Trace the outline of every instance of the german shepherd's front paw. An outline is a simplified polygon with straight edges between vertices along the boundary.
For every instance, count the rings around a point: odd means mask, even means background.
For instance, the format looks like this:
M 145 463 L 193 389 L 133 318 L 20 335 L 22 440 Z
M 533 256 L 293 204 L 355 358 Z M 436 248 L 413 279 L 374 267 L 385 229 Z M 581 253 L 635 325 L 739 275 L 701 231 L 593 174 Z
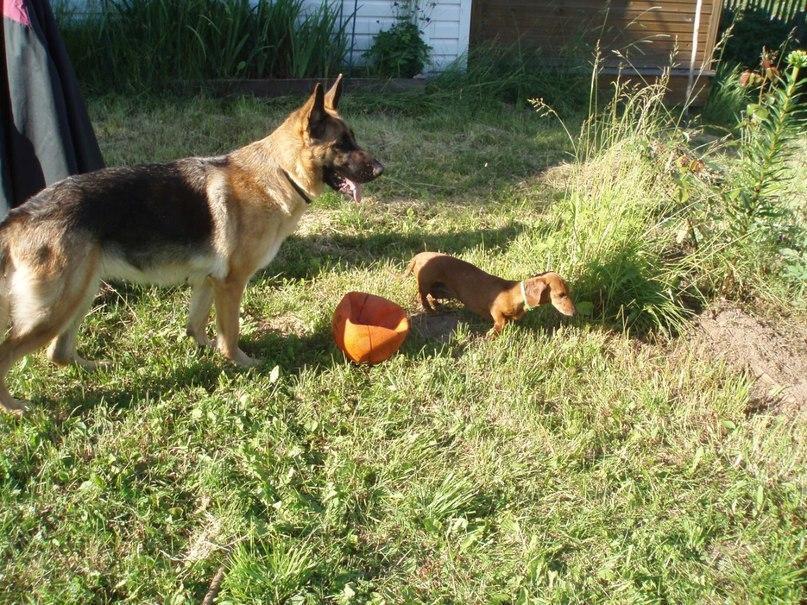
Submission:
M 194 340 L 198 347 L 203 348 L 216 348 L 216 338 L 210 339 L 204 331 L 195 332 L 192 328 L 188 327 L 186 330 L 186 334 Z
M 21 417 L 29 410 L 29 406 L 28 402 L 18 400 L 9 396 L 0 398 L 0 408 L 6 413 L 16 416 Z
M 245 368 L 255 367 L 262 364 L 262 360 L 251 357 L 244 352 L 239 347 L 234 353 L 230 353 L 223 351 L 220 352 L 229 360 L 238 367 Z
M 239 351 L 236 357 L 233 361 L 237 366 L 244 368 L 254 367 L 258 366 L 262 364 L 262 360 L 258 358 L 254 358 L 239 350 Z

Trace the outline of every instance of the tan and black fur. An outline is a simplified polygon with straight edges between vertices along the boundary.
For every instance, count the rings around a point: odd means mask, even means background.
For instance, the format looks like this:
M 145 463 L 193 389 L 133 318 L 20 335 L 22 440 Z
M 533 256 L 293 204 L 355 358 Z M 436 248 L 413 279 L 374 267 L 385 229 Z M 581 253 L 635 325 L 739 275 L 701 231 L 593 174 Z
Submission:
M 470 310 L 484 318 L 491 317 L 495 324 L 488 334 L 493 335 L 499 333 L 509 321 L 520 319 L 527 311 L 526 303 L 530 308 L 549 303 L 564 315 L 573 316 L 576 312 L 567 283 L 555 272 L 542 273 L 524 280 L 524 293 L 519 281 L 507 280 L 487 273 L 472 264 L 449 255 L 433 252 L 422 252 L 413 257 L 405 271 L 406 275 L 414 273 L 417 281 L 419 298 L 425 311 L 431 312 L 436 309 L 429 297 L 436 301 L 443 299 L 458 299 Z
M 108 169 L 69 178 L 50 186 L 11 212 L 0 225 L 0 324 L 7 335 L 0 347 L 0 405 L 8 412 L 21 413 L 26 404 L 11 397 L 5 382 L 10 367 L 23 356 L 49 343 L 48 357 L 57 364 L 77 363 L 90 368 L 94 365 L 76 354 L 76 333 L 104 278 L 163 284 L 189 283 L 193 289 L 186 332 L 201 346 L 214 346 L 232 362 L 245 367 L 257 363 L 239 348 L 239 313 L 243 291 L 252 274 L 272 261 L 284 239 L 292 233 L 311 199 L 321 194 L 326 184 L 337 190 L 350 191 L 358 198 L 359 183 L 374 179 L 384 170 L 380 163 L 357 145 L 352 132 L 336 111 L 342 87 L 341 75 L 326 94 L 318 84 L 307 102 L 265 138 L 222 157 L 184 159 L 172 163 Z M 212 304 L 216 305 L 217 339 L 210 341 L 206 329 Z

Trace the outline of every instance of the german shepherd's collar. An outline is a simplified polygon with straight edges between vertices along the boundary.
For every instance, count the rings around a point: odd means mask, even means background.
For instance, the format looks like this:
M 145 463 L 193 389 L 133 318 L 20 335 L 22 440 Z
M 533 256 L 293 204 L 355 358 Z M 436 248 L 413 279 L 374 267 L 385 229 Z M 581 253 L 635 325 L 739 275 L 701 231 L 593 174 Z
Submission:
M 190 158 L 166 164 L 107 169 L 68 178 L 49 187 L 11 212 L 0 225 L 0 327 L 12 326 L 7 338 L 0 345 L 0 405 L 7 411 L 21 413 L 26 405 L 12 398 L 5 385 L 6 374 L 16 360 L 49 342 L 48 355 L 53 362 L 93 365 L 77 356 L 75 344 L 79 323 L 90 306 L 102 279 L 122 279 L 161 284 L 189 282 L 193 286 L 187 332 L 201 346 L 215 346 L 224 356 L 239 365 L 256 364 L 238 347 L 240 303 L 248 279 L 273 259 L 285 238 L 292 233 L 306 208 L 326 185 L 360 202 L 361 184 L 379 176 L 384 167 L 357 144 L 353 133 L 337 112 L 343 82 L 340 75 L 326 94 L 318 84 L 307 101 L 266 138 L 219 158 Z M 217 338 L 214 345 L 208 338 L 206 328 L 212 303 L 216 306 Z
M 313 201 L 308 195 L 303 188 L 299 186 L 289 174 L 285 170 L 281 169 L 281 173 L 285 176 L 294 189 L 300 196 L 306 204 L 310 204 Z

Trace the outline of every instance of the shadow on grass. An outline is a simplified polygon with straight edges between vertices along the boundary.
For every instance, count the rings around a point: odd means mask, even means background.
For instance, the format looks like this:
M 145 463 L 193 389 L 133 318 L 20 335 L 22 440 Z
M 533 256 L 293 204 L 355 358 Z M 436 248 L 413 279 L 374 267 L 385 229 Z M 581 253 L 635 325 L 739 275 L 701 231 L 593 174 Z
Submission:
M 270 274 L 281 273 L 287 277 L 309 280 L 333 265 L 345 265 L 349 267 L 364 267 L 383 260 L 399 261 L 403 265 L 416 253 L 428 250 L 457 254 L 481 246 L 492 252 L 503 251 L 510 242 L 525 230 L 523 225 L 516 223 L 504 227 L 434 234 L 422 232 L 407 234 L 392 232 L 375 233 L 364 236 L 330 235 L 326 236 L 290 237 L 281 249 L 276 259 L 266 272 Z
M 138 374 L 136 379 L 123 388 L 108 385 L 94 373 L 85 370 L 75 369 L 85 375 L 82 385 L 71 388 L 61 395 L 58 402 L 54 402 L 46 393 L 39 393 L 31 399 L 36 407 L 42 406 L 45 411 L 53 407 L 52 417 L 55 424 L 60 426 L 68 417 L 83 414 L 105 401 L 110 407 L 117 409 L 128 409 L 138 402 L 149 399 L 159 399 L 163 393 L 177 388 L 202 387 L 211 392 L 217 383 L 220 374 L 224 369 L 220 363 L 209 354 L 200 353 L 198 361 L 177 368 L 166 375 Z M 107 371 L 111 372 L 123 371 L 124 367 L 115 364 Z
M 57 427 L 70 417 L 84 414 L 103 402 L 116 409 L 128 409 L 139 402 L 158 399 L 165 393 L 179 389 L 202 388 L 209 392 L 215 391 L 222 374 L 231 375 L 247 371 L 230 364 L 215 351 L 199 349 L 195 357 L 165 373 L 137 373 L 128 380 L 125 387 L 105 384 L 102 377 L 80 369 L 73 370 L 81 373 L 82 384 L 71 388 L 60 395 L 57 401 L 42 391 L 32 398 L 35 408 L 46 410 Z M 251 371 L 261 376 L 268 376 L 274 366 L 280 366 L 286 375 L 297 375 L 306 368 L 315 368 L 319 373 L 344 364 L 346 359 L 332 339 L 330 323 L 323 321 L 307 334 L 296 334 L 268 328 L 241 338 L 242 348 L 250 355 L 260 359 L 262 363 Z M 447 338 L 435 338 L 414 329 L 398 354 L 414 359 L 438 355 L 449 349 L 454 357 L 464 354 L 465 344 L 450 341 L 451 333 L 459 320 L 453 322 Z M 132 369 L 116 364 L 108 372 L 121 372 Z M 186 346 L 190 348 L 195 346 L 189 338 Z

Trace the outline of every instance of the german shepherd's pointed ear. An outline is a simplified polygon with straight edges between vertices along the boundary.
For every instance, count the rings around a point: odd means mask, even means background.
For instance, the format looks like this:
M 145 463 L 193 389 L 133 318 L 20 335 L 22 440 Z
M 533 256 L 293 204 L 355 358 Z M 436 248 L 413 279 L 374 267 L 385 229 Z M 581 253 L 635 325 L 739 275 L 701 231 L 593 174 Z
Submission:
M 323 89 L 320 83 L 316 83 L 310 97 L 302 107 L 300 113 L 303 121 L 305 122 L 310 135 L 314 138 L 320 138 L 324 135 L 327 118 L 327 114 L 325 110 L 325 105 Z
M 343 75 L 340 73 L 329 90 L 325 95 L 325 106 L 331 110 L 337 110 L 338 104 L 341 96 L 343 85 Z

